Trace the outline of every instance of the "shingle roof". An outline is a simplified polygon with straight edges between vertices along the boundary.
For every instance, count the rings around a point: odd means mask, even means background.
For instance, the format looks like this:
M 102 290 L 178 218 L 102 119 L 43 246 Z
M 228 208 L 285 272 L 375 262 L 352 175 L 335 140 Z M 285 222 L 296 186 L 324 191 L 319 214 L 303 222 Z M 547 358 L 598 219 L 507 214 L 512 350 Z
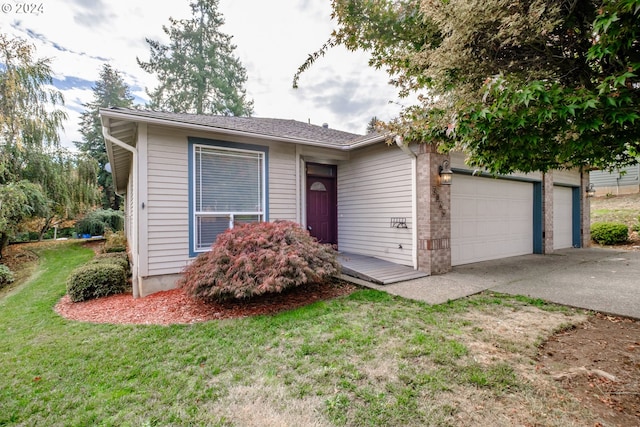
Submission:
M 310 124 L 294 120 L 270 118 L 203 115 L 163 112 L 113 107 L 102 111 L 116 112 L 143 119 L 152 119 L 173 122 L 177 125 L 182 124 L 188 124 L 227 130 L 236 131 L 277 138 L 288 138 L 306 141 L 334 147 L 348 146 L 363 140 L 371 139 L 372 135 L 361 135 Z
M 236 133 L 260 138 L 297 144 L 320 146 L 340 150 L 350 150 L 385 140 L 389 136 L 377 133 L 366 135 L 360 135 L 292 120 L 267 118 L 183 114 L 113 107 L 100 110 L 103 124 L 107 129 L 107 134 L 105 134 L 107 151 L 112 168 L 112 174 L 117 193 L 125 193 L 133 157 L 132 152 L 135 142 L 138 122 L 142 122 L 223 133 Z

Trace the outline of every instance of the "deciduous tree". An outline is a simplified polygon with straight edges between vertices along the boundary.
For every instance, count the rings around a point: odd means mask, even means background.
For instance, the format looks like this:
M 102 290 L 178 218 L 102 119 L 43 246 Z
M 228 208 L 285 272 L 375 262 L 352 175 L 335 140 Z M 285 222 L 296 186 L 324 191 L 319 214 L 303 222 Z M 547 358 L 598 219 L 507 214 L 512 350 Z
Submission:
M 639 142 L 640 81 L 637 74 L 640 63 L 640 0 L 369 0 L 332 0 L 333 14 L 338 26 L 326 44 L 305 61 L 294 78 L 295 86 L 300 75 L 331 47 L 340 44 L 352 50 L 363 49 L 371 52 L 370 65 L 387 70 L 401 95 L 416 94 L 420 102 L 404 109 L 398 119 L 389 124 L 390 129 L 404 135 L 406 140 L 439 143 L 442 150 L 461 149 L 469 153 L 469 163 L 502 173 L 582 166 L 612 167 L 636 162 Z
M 67 114 L 60 108 L 64 103 L 61 93 L 52 88 L 52 73 L 48 59 L 36 59 L 33 46 L 20 39 L 12 39 L 0 34 L 0 253 L 8 241 L 20 228 L 24 220 L 36 217 L 43 219 L 43 234 L 55 218 L 70 218 L 95 202 L 95 162 L 77 157 L 59 147 L 58 133 Z
M 14 179 L 23 167 L 23 161 L 30 151 L 38 152 L 47 146 L 57 146 L 59 142 L 58 132 L 68 115 L 60 108 L 64 103 L 63 95 L 58 91 L 52 88 L 52 72 L 49 59 L 34 59 L 34 47 L 20 38 L 10 38 L 6 35 L 0 33 L 0 141 L 1 147 L 0 156 L 0 183 L 5 183 Z

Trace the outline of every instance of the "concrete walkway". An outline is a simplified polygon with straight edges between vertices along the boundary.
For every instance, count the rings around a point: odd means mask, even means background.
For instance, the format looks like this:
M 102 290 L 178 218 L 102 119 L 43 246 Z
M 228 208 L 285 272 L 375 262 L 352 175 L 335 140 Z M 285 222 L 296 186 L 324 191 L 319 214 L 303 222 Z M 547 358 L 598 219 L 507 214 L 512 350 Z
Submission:
M 560 250 L 550 255 L 529 255 L 454 267 L 452 272 L 443 275 L 433 276 L 386 285 L 377 285 L 353 278 L 346 279 L 361 285 L 381 290 L 392 294 L 433 304 L 438 304 L 464 297 L 486 290 L 516 295 L 523 295 L 574 307 L 640 319 L 640 251 L 627 251 L 593 248 Z

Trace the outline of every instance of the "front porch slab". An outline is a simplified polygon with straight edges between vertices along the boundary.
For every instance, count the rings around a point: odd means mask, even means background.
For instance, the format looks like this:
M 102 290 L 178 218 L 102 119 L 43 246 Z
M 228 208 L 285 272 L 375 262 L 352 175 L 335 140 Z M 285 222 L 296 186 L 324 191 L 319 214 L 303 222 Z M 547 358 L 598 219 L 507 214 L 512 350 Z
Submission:
M 425 273 L 414 269 L 408 266 L 397 264 L 377 258 L 358 254 L 346 253 L 343 252 L 339 254 L 338 259 L 342 266 L 342 273 L 349 276 L 354 277 L 378 284 L 384 285 L 424 277 L 429 276 Z

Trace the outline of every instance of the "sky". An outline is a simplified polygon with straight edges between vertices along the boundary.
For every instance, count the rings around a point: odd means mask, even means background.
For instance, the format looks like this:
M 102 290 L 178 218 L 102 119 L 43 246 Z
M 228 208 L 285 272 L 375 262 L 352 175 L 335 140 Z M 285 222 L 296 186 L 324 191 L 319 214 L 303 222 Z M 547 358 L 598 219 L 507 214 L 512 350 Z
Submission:
M 395 88 L 388 84 L 389 76 L 382 70 L 375 70 L 367 65 L 368 56 L 363 52 L 350 52 L 341 47 L 334 48 L 301 76 L 298 89 L 291 88 L 294 74 L 310 53 L 318 49 L 327 41 L 336 24 L 331 19 L 330 0 L 219 0 L 219 9 L 225 20 L 222 32 L 231 35 L 236 46 L 235 54 L 247 70 L 246 96 L 254 101 L 254 116 L 297 120 L 319 125 L 326 123 L 332 128 L 362 134 L 371 118 L 389 120 L 398 114 L 402 102 L 397 96 Z M 84 104 L 92 100 L 92 89 L 103 65 L 107 63 L 120 72 L 139 104 L 143 105 L 148 99 L 144 88 L 154 89 L 158 81 L 138 66 L 136 58 L 147 61 L 150 53 L 145 37 L 168 44 L 168 39 L 162 30 L 162 25 L 169 25 L 169 16 L 178 19 L 191 17 L 189 0 L 44 0 L 30 4 L 38 6 L 33 11 L 25 9 L 23 1 L 3 0 L 0 9 L 0 32 L 25 39 L 35 46 L 37 58 L 50 58 L 56 87 L 63 93 L 69 117 L 60 135 L 63 145 L 72 148 L 72 141 L 80 141 L 79 124 Z

